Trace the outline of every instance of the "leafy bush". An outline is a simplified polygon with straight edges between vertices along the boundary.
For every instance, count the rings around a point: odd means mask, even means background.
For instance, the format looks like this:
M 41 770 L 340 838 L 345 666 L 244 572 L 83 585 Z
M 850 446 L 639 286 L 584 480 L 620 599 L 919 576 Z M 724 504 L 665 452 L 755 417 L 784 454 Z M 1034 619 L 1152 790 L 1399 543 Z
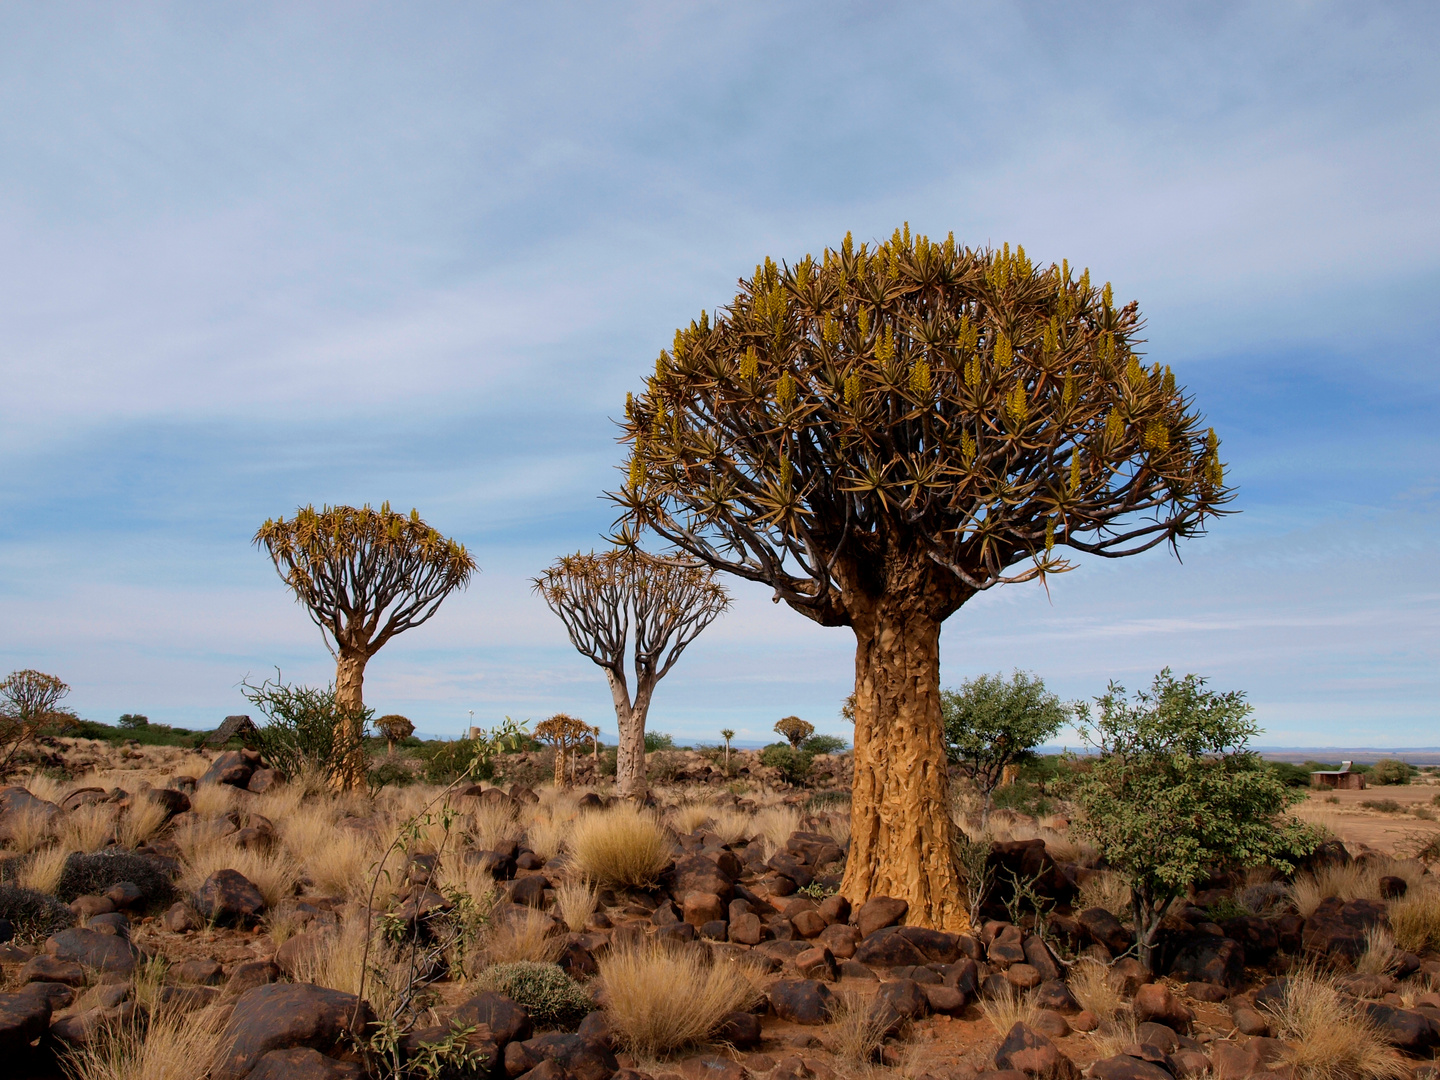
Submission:
M 1383 799 L 1381 800 L 1364 800 L 1359 804 L 1364 808 L 1371 809 L 1383 813 L 1398 813 L 1402 809 L 1400 804 L 1396 800 L 1390 799 Z
M 801 750 L 813 756 L 838 753 L 842 752 L 847 749 L 847 744 L 843 739 L 832 735 L 818 734 L 810 737 L 802 743 Z
M 483 970 L 477 978 L 478 988 L 496 991 L 509 997 L 526 1009 L 539 1027 L 573 1028 L 594 1006 L 591 997 L 556 964 L 526 961 L 493 965 Z
M 1269 762 L 1269 766 L 1287 787 L 1306 788 L 1311 787 L 1311 769 L 1285 762 Z
M 369 771 L 367 778 L 368 786 L 373 793 L 386 786 L 406 786 L 416 781 L 415 773 L 401 761 L 387 757 Z
M 118 720 L 118 727 L 126 729 L 133 729 L 147 727 L 149 724 L 148 717 L 142 714 L 133 714 L 127 713 L 121 715 Z
M 762 765 L 779 769 L 784 780 L 789 783 L 798 785 L 803 783 L 809 777 L 812 765 L 812 756 L 803 750 L 797 750 L 785 743 L 777 743 L 764 747 L 760 754 L 760 760 Z
M 493 760 L 487 759 L 476 762 L 478 749 L 477 740 L 461 739 L 443 743 L 427 759 L 424 772 L 427 783 L 447 785 L 474 766 L 472 774 L 476 780 L 490 780 L 494 778 L 495 766 Z
M 93 854 L 73 853 L 67 858 L 55 891 L 56 897 L 67 904 L 79 896 L 102 893 L 113 885 L 130 881 L 140 889 L 147 907 L 172 902 L 176 893 L 172 881 L 149 857 L 123 851 L 107 851 Z
M 1412 768 L 1405 762 L 1395 759 L 1382 759 L 1373 765 L 1367 777 L 1368 782 L 1380 786 L 1408 785 L 1412 778 Z
M 647 754 L 664 750 L 671 750 L 675 748 L 673 737 L 664 733 L 647 731 L 644 737 L 644 749 Z
M 14 929 L 16 941 L 23 943 L 41 941 L 58 931 L 74 925 L 77 919 L 65 904 L 44 893 L 12 883 L 0 883 L 0 917 L 10 921 Z
M 336 732 L 348 726 L 360 731 L 371 718 L 372 709 L 344 707 L 337 702 L 333 684 L 323 689 L 283 684 L 278 679 L 257 685 L 242 681 L 242 693 L 268 720 L 257 730 L 256 745 L 266 761 L 292 777 L 311 775 L 329 782 L 344 763 L 336 748 Z
M 1053 800 L 1044 793 L 1039 786 L 1024 779 L 1017 779 L 1013 784 L 996 789 L 992 795 L 992 805 L 997 808 L 1011 810 L 1037 817 L 1049 814 L 1054 808 Z

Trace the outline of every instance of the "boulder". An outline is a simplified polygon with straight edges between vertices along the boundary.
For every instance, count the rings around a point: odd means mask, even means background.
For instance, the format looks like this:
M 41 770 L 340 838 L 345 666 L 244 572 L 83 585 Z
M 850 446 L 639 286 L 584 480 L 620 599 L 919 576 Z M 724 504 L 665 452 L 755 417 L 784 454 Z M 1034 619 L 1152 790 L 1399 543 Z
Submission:
M 217 925 L 243 927 L 253 926 L 265 910 L 264 897 L 252 882 L 234 869 L 223 869 L 214 872 L 203 882 L 195 896 L 195 906 L 201 916 Z
M 87 920 L 91 917 L 111 913 L 116 910 L 115 903 L 106 896 L 90 895 L 83 895 L 78 897 L 69 904 L 70 910 L 79 918 Z
M 1094 1080 L 1173 1080 L 1172 1073 L 1159 1065 L 1135 1056 L 1121 1054 L 1093 1063 L 1087 1074 Z
M 181 1012 L 188 1012 L 207 1007 L 220 998 L 221 992 L 213 986 L 165 986 L 160 988 L 160 1002 Z
M 220 754 L 200 778 L 198 784 L 220 783 L 242 788 L 246 787 L 256 767 L 254 762 L 249 759 L 240 751 L 229 751 Z
M 1322 901 L 1306 921 L 1302 935 L 1302 946 L 1308 952 L 1332 959 L 1346 958 L 1352 960 L 1363 954 L 1366 948 L 1366 931 L 1386 918 L 1384 902 L 1359 899 L 1343 903 L 1337 898 L 1332 897 Z
M 820 946 L 808 948 L 803 952 L 796 955 L 793 962 L 796 969 L 803 978 L 816 979 L 834 983 L 839 978 L 838 967 L 834 956 L 828 948 Z
M 717 894 L 705 892 L 693 892 L 685 895 L 683 903 L 683 920 L 699 928 L 708 922 L 725 919 L 728 912 L 725 904 Z
M 610 1050 L 577 1034 L 555 1032 L 542 1035 L 520 1044 L 528 1056 L 539 1061 L 553 1061 L 564 1069 L 566 1073 L 577 1080 L 609 1080 L 619 1068 L 616 1058 Z
M 246 785 L 247 790 L 258 794 L 270 791 L 285 783 L 285 775 L 278 770 L 270 768 L 258 768 L 253 771 Z
M 1440 1023 L 1418 1010 L 1401 1009 L 1373 1002 L 1362 1002 L 1360 1009 L 1374 1023 L 1385 1040 L 1403 1051 L 1415 1055 L 1423 1053 L 1427 1048 L 1440 1044 Z
M 811 979 L 799 980 L 780 980 L 770 986 L 766 994 L 776 1015 L 788 1022 L 807 1025 L 820 1025 L 827 1022 L 832 1002 L 832 996 L 825 984 Z
M 822 901 L 817 910 L 828 925 L 845 924 L 850 917 L 851 906 L 848 900 L 837 893 L 826 898 Z
M 906 1022 L 922 1018 L 929 1013 L 929 1003 L 920 985 L 910 979 L 901 979 L 881 983 L 872 1003 L 879 1019 L 884 1022 L 887 1035 L 896 1034 Z
M 363 1038 L 366 1027 L 374 1018 L 368 1006 L 353 995 L 309 984 L 275 984 L 261 985 L 245 992 L 237 1001 L 224 1031 L 223 1043 L 231 1049 L 217 1064 L 212 1074 L 214 1080 L 243 1080 L 265 1055 L 272 1051 L 308 1046 L 323 1053 L 352 1038 Z
M 1148 983 L 1138 988 L 1133 999 L 1133 1010 L 1136 1021 L 1140 1023 L 1153 1022 L 1164 1025 L 1178 1032 L 1188 1031 L 1194 1019 L 1194 1013 L 1178 999 L 1165 983 Z
M 1060 968 L 1042 938 L 1037 935 L 1031 935 L 1024 939 L 1024 951 L 1025 961 L 1038 972 L 1044 981 L 1059 980 L 1062 976 Z
M 826 927 L 815 939 L 816 943 L 829 948 L 836 957 L 842 959 L 853 958 L 861 939 L 857 928 L 842 922 L 836 922 Z
M 1030 1024 L 1032 1029 L 1052 1039 L 1059 1039 L 1067 1037 L 1071 1032 L 1070 1024 L 1062 1014 L 1051 1010 L 1042 1009 L 1037 1011 L 1034 1019 Z
M 949 966 L 943 980 L 943 984 L 961 991 L 972 999 L 979 993 L 980 977 L 978 964 L 973 960 L 967 958 Z
M 1241 998 L 1229 1005 L 1234 1026 L 1242 1035 L 1266 1037 L 1270 1036 L 1270 1027 L 1266 1016 L 1247 1004 Z
M 817 910 L 800 910 L 790 920 L 797 934 L 801 937 L 807 939 L 817 938 L 827 927 L 827 923 Z
M 167 909 L 161 917 L 161 925 L 170 932 L 181 933 L 200 930 L 205 926 L 204 921 L 190 905 L 184 902 L 177 902 Z
M 45 1034 L 49 1026 L 51 1014 L 51 1005 L 49 1000 L 40 993 L 0 993 L 0 1052 L 6 1055 L 7 1059 L 26 1050 L 32 1042 Z
M 858 962 L 879 967 L 913 966 L 922 965 L 928 961 L 925 955 L 905 936 L 899 932 L 901 927 L 885 927 L 865 937 L 855 949 L 853 958 Z
M 99 1042 L 117 1029 L 142 1022 L 146 1015 L 145 1009 L 134 1002 L 128 1002 L 111 1007 L 100 1006 L 54 1019 L 50 1025 L 49 1033 L 52 1040 L 74 1048 L 83 1048 Z
M 752 1013 L 737 1011 L 726 1014 L 713 1035 L 714 1042 L 727 1043 L 743 1050 L 759 1047 L 762 1037 L 761 1020 Z
M 53 826 L 56 820 L 62 813 L 61 808 L 55 804 L 37 797 L 20 785 L 0 788 L 0 840 L 14 840 L 14 830 L 19 829 L 21 818 L 42 817 L 48 825 Z
M 760 918 L 752 913 L 745 913 L 732 918 L 729 922 L 727 936 L 731 942 L 753 946 L 760 943 L 763 938 L 764 929 Z
M 277 982 L 281 975 L 281 970 L 275 962 L 262 960 L 242 963 L 233 968 L 225 986 L 225 992 L 227 996 L 237 997 L 256 987 Z
M 1030 1077 L 1039 1077 L 1048 1080 L 1078 1080 L 1079 1070 L 1055 1045 L 1051 1039 L 1018 1021 L 1008 1033 L 995 1055 L 996 1070 L 1014 1070 Z
M 177 983 L 208 986 L 215 986 L 224 981 L 223 969 L 219 963 L 210 959 L 192 959 L 172 966 L 169 970 L 170 978 Z
M 1004 970 L 1004 976 L 1006 981 L 1019 990 L 1029 990 L 1038 986 L 1042 981 L 1040 973 L 1033 967 L 1027 963 L 1017 963 Z
M 270 1051 L 262 1056 L 248 1075 L 247 1080 L 361 1080 L 365 1072 L 358 1063 L 330 1058 L 309 1047 L 296 1047 L 288 1049 Z
M 494 992 L 484 992 L 463 1002 L 451 1015 L 452 1024 L 464 1027 L 484 1025 L 489 1028 L 496 1043 L 502 1047 L 512 1042 L 522 1042 L 530 1038 L 532 1031 L 532 1023 L 527 1011 L 507 996 Z
M 1239 942 L 1244 948 L 1247 961 L 1253 964 L 1264 963 L 1280 948 L 1280 941 L 1276 926 L 1268 920 L 1255 916 L 1241 916 L 1223 921 L 1220 925 L 1226 937 Z
M 127 939 L 79 928 L 71 928 L 60 932 L 47 939 L 45 945 L 46 953 L 59 960 L 76 962 L 84 967 L 110 974 L 129 977 L 139 959 L 140 953 Z
M 515 878 L 508 886 L 509 896 L 512 903 L 539 909 L 545 906 L 545 890 L 551 886 L 545 875 L 535 873 Z
M 921 984 L 921 989 L 926 999 L 930 1013 L 957 1016 L 962 1014 L 967 1004 L 967 995 L 958 989 L 942 984 Z
M 905 900 L 877 895 L 864 904 L 854 914 L 854 921 L 862 938 L 867 938 L 877 931 L 900 923 L 908 911 L 908 904 Z
M 128 938 L 130 929 L 130 922 L 124 913 L 118 911 L 95 916 L 87 920 L 86 927 L 94 932 Z
M 1064 982 L 1057 979 L 1044 981 L 1035 989 L 1032 1000 L 1040 1008 L 1068 1015 L 1073 1015 L 1081 1011 L 1081 1006 Z
M 1015 937 L 998 937 L 989 944 L 986 954 L 987 959 L 992 967 L 1004 969 L 1012 965 L 1024 963 L 1026 958 L 1022 940 Z
M 38 982 L 59 984 L 71 987 L 85 987 L 87 980 L 86 971 L 80 964 L 69 960 L 61 960 L 49 955 L 40 954 L 27 961 L 20 969 L 18 979 L 21 985 Z
M 727 904 L 734 894 L 732 881 L 720 868 L 716 862 L 702 855 L 690 855 L 679 860 L 662 878 L 672 896 L 684 897 L 693 892 L 714 894 Z
M 1239 986 L 1243 978 L 1245 955 L 1243 947 L 1232 939 L 1197 933 L 1184 942 L 1172 964 L 1170 974 L 1181 981 L 1197 981 L 1213 983 L 1233 988 Z
M 1095 907 L 1081 912 L 1077 920 L 1093 940 L 1105 946 L 1113 953 L 1122 953 L 1134 944 L 1134 935 L 1124 927 L 1114 915 L 1105 908 Z
M 945 932 L 916 926 L 904 926 L 895 931 L 918 949 L 928 962 L 947 964 L 955 961 L 960 955 L 958 946 L 959 936 Z

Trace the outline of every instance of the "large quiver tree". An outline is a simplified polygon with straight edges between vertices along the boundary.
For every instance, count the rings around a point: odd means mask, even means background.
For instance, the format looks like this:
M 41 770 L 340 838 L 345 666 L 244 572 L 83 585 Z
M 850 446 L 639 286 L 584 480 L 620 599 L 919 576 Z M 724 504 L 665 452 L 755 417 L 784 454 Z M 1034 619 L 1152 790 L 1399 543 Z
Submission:
M 647 789 L 644 737 L 647 714 L 658 682 L 668 673 L 689 643 L 729 605 L 729 597 L 710 568 L 685 561 L 659 558 L 635 549 L 564 556 L 532 583 L 553 612 L 561 618 L 576 649 L 605 671 L 616 711 L 619 740 L 617 750 L 617 787 L 626 798 L 644 799 Z M 633 629 L 634 697 L 626 672 L 627 651 Z
M 444 537 L 422 521 L 413 508 L 409 516 L 392 512 L 387 501 L 378 511 L 368 507 L 303 507 L 291 518 L 266 521 L 253 540 L 270 554 L 278 572 L 317 625 L 337 663 L 335 698 L 343 714 L 362 715 L 364 669 L 370 657 L 395 635 L 431 619 L 447 594 L 466 585 L 477 567 L 463 545 Z M 353 721 L 337 734 L 336 751 L 343 759 L 334 774 L 340 790 L 361 788 L 365 780 L 362 732 Z
M 773 587 L 775 597 L 824 626 L 851 626 L 857 638 L 852 846 L 841 891 L 854 903 L 881 893 L 907 900 L 912 922 L 952 930 L 967 925 L 953 859 L 938 669 L 940 624 L 978 591 L 1070 569 L 1056 546 L 1113 558 L 1201 533 L 1206 518 L 1228 499 L 1215 440 L 1168 369 L 1141 365 L 1137 304 L 1115 305 L 1110 292 L 1064 266 L 1034 267 L 1022 250 L 978 251 L 909 237 L 908 227 L 874 250 L 851 244 L 783 268 L 766 259 L 726 309 L 676 332 L 672 350 L 662 352 L 642 394 L 627 400 L 624 438 L 632 447 L 627 484 L 612 496 L 625 510 L 620 533 L 632 543 L 645 528 L 712 566 Z

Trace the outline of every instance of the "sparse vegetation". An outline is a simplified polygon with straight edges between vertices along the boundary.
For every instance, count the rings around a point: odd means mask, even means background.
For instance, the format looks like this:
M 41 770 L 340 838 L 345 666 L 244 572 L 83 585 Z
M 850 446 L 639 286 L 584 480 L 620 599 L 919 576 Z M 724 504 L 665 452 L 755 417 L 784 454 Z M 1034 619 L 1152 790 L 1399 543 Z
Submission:
M 591 996 L 554 963 L 527 961 L 493 964 L 480 972 L 475 981 L 477 988 L 494 990 L 506 995 L 525 1008 L 538 1025 L 545 1027 L 573 1028 L 594 1006 Z
M 650 814 L 627 805 L 618 806 L 585 815 L 576 821 L 570 837 L 571 856 L 578 871 L 587 878 L 598 883 L 631 887 L 642 887 L 653 883 L 669 860 L 669 846 L 663 830 Z
M 1362 1011 L 1358 1002 L 1341 993 L 1332 980 L 1311 968 L 1302 968 L 1288 977 L 1283 1003 L 1272 1011 L 1276 1033 L 1290 1043 L 1288 1058 L 1299 1080 L 1388 1080 L 1409 1074 L 1407 1069 L 1390 1051 L 1373 1022 Z
M 747 971 L 736 961 L 712 961 L 696 950 L 676 950 L 651 942 L 607 953 L 600 961 L 600 977 L 605 993 L 605 1012 L 618 1041 L 634 1054 L 651 1056 L 666 1053 L 708 1039 L 727 1013 L 744 1008 L 755 1001 L 759 992 Z
M 16 940 L 23 943 L 39 942 L 61 929 L 74 925 L 75 917 L 67 906 L 44 892 L 17 883 L 0 882 L 0 917 L 9 921 L 13 927 Z

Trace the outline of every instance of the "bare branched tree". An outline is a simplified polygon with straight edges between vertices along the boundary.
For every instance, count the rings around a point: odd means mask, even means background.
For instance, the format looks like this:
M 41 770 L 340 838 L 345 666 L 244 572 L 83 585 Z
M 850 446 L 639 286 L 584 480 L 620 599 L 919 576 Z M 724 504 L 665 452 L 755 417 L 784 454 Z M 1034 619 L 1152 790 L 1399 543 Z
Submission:
M 726 308 L 678 330 L 640 393 L 627 401 L 622 437 L 631 447 L 626 484 L 611 496 L 622 507 L 621 544 L 637 544 L 646 530 L 711 566 L 772 587 L 776 598 L 823 626 L 850 626 L 857 639 L 852 846 L 841 891 L 855 905 L 877 894 L 905 899 L 911 923 L 957 931 L 968 925 L 954 864 L 939 686 L 939 635 L 944 620 L 979 592 L 1005 582 L 1040 580 L 1071 568 L 1060 550 L 1120 558 L 1197 535 L 1229 499 L 1216 437 L 1168 368 L 1142 364 L 1139 310 L 1066 265 L 1035 266 L 1021 249 L 975 250 L 910 235 L 908 227 L 874 249 L 851 242 L 783 268 L 767 258 Z
M 423 522 L 414 509 L 408 516 L 392 512 L 387 502 L 380 509 L 344 507 L 300 508 L 293 519 L 267 520 L 253 540 L 267 551 L 281 576 L 322 632 L 337 663 L 336 704 L 355 716 L 363 707 L 363 680 L 366 663 L 391 638 L 430 619 L 448 594 L 467 584 L 477 567 L 463 545 L 448 539 Z M 336 750 L 343 762 L 335 771 L 336 783 L 342 790 L 358 790 L 366 781 L 361 733 L 352 723 L 344 733 L 337 732 Z
M 59 708 L 59 702 L 69 693 L 70 687 L 57 677 L 31 669 L 13 672 L 0 683 L 0 778 L 10 773 L 22 748 L 33 741 L 47 728 L 63 728 L 75 723 L 75 715 L 67 709 Z
M 729 605 L 729 597 L 708 567 L 658 558 L 639 551 L 614 551 L 566 556 L 534 581 L 535 589 L 563 622 L 576 649 L 604 670 L 612 692 L 618 725 L 617 786 L 627 798 L 643 799 L 647 791 L 644 742 L 646 718 L 657 683 L 670 671 L 687 645 Z M 633 629 L 634 698 L 626 673 L 627 649 Z

